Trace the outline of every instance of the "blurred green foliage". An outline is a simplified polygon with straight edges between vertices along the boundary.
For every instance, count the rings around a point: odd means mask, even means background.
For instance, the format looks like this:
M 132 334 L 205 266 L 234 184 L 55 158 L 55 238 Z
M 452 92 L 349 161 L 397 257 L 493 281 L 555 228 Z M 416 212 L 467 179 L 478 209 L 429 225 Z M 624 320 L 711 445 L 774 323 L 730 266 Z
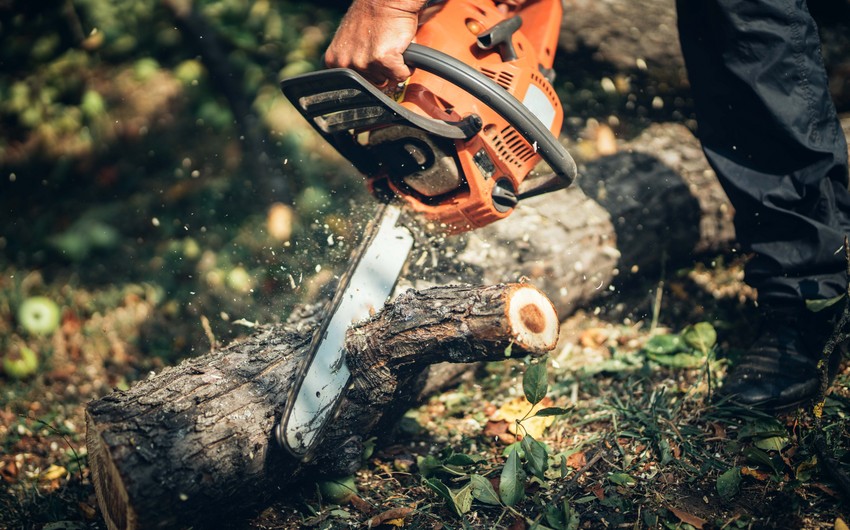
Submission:
M 282 97 L 278 88 L 279 79 L 320 68 L 324 52 L 346 4 L 256 0 L 50 0 L 26 3 L 0 2 L 0 209 L 9 216 L 0 239 L 0 270 L 41 270 L 49 282 L 106 288 L 144 282 L 154 284 L 165 294 L 142 347 L 158 355 L 184 354 L 204 339 L 197 324 L 199 315 L 209 315 L 216 335 L 223 339 L 234 332 L 231 321 L 242 318 L 267 322 L 281 318 L 293 303 L 315 297 L 348 255 L 355 233 L 350 202 L 366 198 L 362 179 L 327 148 Z M 276 201 L 295 206 L 289 243 L 270 237 L 266 224 L 270 205 Z M 175 341 L 186 326 L 192 328 L 185 340 Z
M 131 70 L 140 84 L 152 80 L 159 74 L 181 81 L 187 102 L 180 120 L 208 122 L 221 133 L 231 127 L 234 119 L 217 86 L 208 78 L 204 62 L 221 58 L 200 57 L 197 41 L 204 37 L 187 32 L 179 21 L 181 11 L 190 10 L 212 33 L 205 36 L 219 45 L 229 71 L 240 80 L 241 96 L 257 105 L 268 90 L 276 91 L 276 77 L 315 69 L 321 62 L 321 53 L 340 13 L 310 3 L 230 0 L 175 1 L 145 0 L 53 0 L 5 7 L 0 2 L 0 32 L 3 42 L 0 52 L 3 70 L 0 82 L 0 152 L 5 166 L 12 161 L 26 161 L 45 152 L 53 156 L 89 154 L 93 149 L 113 140 L 109 114 L 122 105 L 125 94 L 109 85 L 121 71 Z

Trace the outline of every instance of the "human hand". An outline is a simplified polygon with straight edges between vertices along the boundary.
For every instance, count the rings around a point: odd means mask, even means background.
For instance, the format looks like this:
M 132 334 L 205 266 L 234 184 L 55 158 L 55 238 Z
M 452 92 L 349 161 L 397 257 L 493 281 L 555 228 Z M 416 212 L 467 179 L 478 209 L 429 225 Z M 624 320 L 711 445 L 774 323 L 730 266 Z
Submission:
M 383 86 L 389 83 L 400 83 L 407 79 L 411 73 L 404 61 L 402 55 L 414 38 L 418 25 L 419 12 L 426 0 L 407 0 L 403 1 L 381 0 L 355 0 L 344 17 L 325 55 L 325 62 L 328 67 L 350 68 L 358 72 L 371 82 L 379 86 Z

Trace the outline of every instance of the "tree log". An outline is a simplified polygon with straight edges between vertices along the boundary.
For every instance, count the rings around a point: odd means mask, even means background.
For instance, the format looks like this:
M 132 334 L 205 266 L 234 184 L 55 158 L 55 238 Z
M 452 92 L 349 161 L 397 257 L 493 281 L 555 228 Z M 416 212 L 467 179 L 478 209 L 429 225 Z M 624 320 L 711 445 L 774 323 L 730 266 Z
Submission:
M 422 373 L 427 366 L 444 361 L 465 362 L 504 359 L 506 346 L 513 343 L 513 351 L 540 354 L 556 347 L 559 321 L 550 301 L 535 288 L 521 283 L 486 287 L 447 287 L 405 292 L 376 316 L 351 328 L 346 343 L 352 380 L 338 416 L 325 431 L 314 462 L 304 463 L 281 450 L 271 436 L 311 337 L 310 315 L 300 323 L 264 329 L 248 339 L 202 357 L 189 359 L 122 392 L 116 392 L 89 404 L 87 411 L 87 443 L 90 467 L 100 507 L 109 528 L 145 528 L 208 525 L 253 506 L 262 506 L 276 493 L 316 468 L 343 474 L 359 467 L 363 448 L 361 442 L 371 436 L 384 436 L 428 382 Z

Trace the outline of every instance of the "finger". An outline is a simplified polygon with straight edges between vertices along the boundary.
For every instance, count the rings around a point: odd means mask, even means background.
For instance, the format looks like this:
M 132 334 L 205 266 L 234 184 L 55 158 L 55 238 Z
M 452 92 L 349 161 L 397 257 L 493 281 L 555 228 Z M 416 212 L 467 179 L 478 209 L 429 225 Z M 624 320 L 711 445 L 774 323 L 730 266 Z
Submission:
M 401 83 L 411 76 L 411 69 L 405 64 L 401 55 L 399 55 L 386 58 L 382 61 L 374 65 L 374 70 L 376 77 L 382 77 L 390 81 L 388 82 Z

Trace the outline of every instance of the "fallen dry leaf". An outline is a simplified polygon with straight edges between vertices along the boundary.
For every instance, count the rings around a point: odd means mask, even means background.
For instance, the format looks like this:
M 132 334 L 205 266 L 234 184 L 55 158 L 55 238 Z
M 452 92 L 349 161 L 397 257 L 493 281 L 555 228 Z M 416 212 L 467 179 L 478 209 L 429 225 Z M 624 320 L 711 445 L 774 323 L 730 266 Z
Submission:
M 527 527 L 525 520 L 521 517 L 517 517 L 511 524 L 508 528 L 508 530 L 525 530 Z
M 609 337 L 609 331 L 604 328 L 595 327 L 583 330 L 579 337 L 579 342 L 582 347 L 591 348 L 599 347 L 605 344 Z
M 823 484 L 819 483 L 813 483 L 809 485 L 835 498 L 838 498 L 838 493 L 831 488 Z
M 543 417 L 533 417 L 536 412 L 544 408 L 551 406 L 553 402 L 549 397 L 545 398 L 539 403 L 532 407 L 531 403 L 523 396 L 519 396 L 504 403 L 490 418 L 491 421 L 504 421 L 508 422 L 507 431 L 514 435 L 518 434 L 516 429 L 516 421 L 526 417 L 522 422 L 523 430 L 519 434 L 528 434 L 536 439 L 542 438 L 545 431 L 548 427 L 554 423 L 555 417 L 551 416 Z
M 591 493 L 592 493 L 601 501 L 605 499 L 604 491 L 602 485 L 598 483 L 591 487 Z
M 769 478 L 768 474 L 757 469 L 753 468 L 745 467 L 741 467 L 741 475 L 748 476 L 760 481 L 765 481 Z
M 707 521 L 695 515 L 689 513 L 683 510 L 678 509 L 672 506 L 667 506 L 668 511 L 669 510 L 678 518 L 684 523 L 692 525 L 696 528 L 701 530 L 707 522 Z
M 714 439 L 719 440 L 723 440 L 727 439 L 727 433 L 726 429 L 724 425 L 718 422 L 713 422 L 715 423 L 711 423 L 711 426 L 714 431 Z
M 567 457 L 566 465 L 569 467 L 576 470 L 582 469 L 587 464 L 586 456 L 584 452 L 577 452 Z
M 484 436 L 491 437 L 496 437 L 506 433 L 508 429 L 508 422 L 503 420 L 496 421 L 490 420 L 484 427 L 482 433 Z
M 834 525 L 834 530 L 850 530 L 847 525 L 841 517 L 839 517 L 835 520 Z
M 93 520 L 97 515 L 97 510 L 91 504 L 84 502 L 79 502 L 78 507 L 83 516 L 88 520 Z
M 670 282 L 667 286 L 673 296 L 680 300 L 689 300 L 691 296 L 685 287 L 682 282 Z
M 59 479 L 65 477 L 68 473 L 67 468 L 53 464 L 39 476 L 39 479 L 43 481 L 48 482 Z
M 404 526 L 404 519 L 414 512 L 414 509 L 409 507 L 397 507 L 385 511 L 371 518 L 368 524 L 368 528 L 373 528 L 383 524 L 399 527 Z
M 349 502 L 355 509 L 364 514 L 367 515 L 374 511 L 372 506 L 366 501 L 357 495 L 353 495 L 349 500 Z

